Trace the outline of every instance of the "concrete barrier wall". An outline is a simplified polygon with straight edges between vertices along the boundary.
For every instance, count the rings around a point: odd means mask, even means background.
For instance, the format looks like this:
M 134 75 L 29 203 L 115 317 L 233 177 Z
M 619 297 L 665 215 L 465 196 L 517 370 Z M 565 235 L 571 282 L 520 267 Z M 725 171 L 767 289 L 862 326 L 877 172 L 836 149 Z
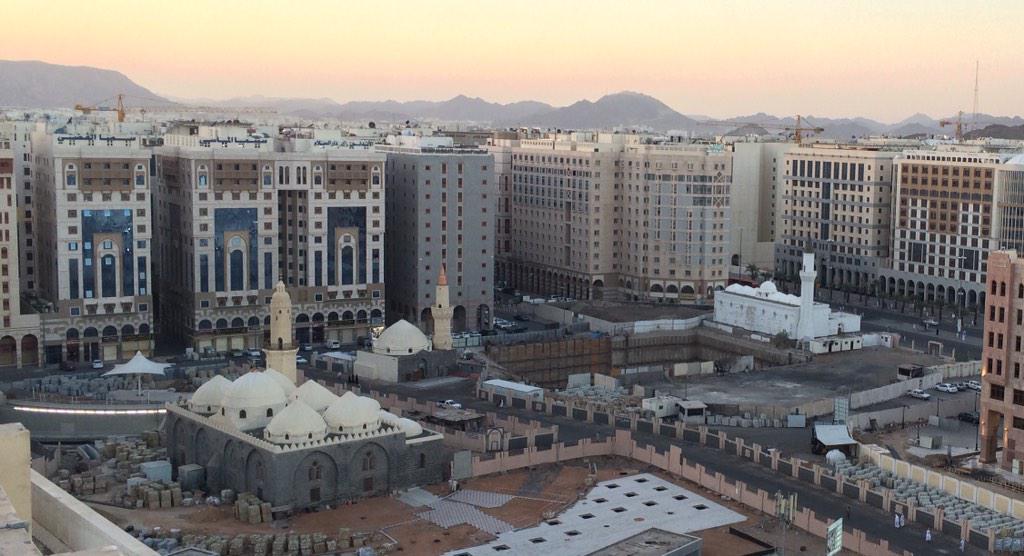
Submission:
M 950 494 L 992 510 L 1009 515 L 1017 519 L 1024 519 L 1024 499 L 1012 498 L 972 484 L 941 472 L 897 460 L 890 456 L 871 450 L 864 450 L 863 453 L 876 465 L 882 469 L 902 478 L 908 478 L 944 490 Z
M 878 427 L 923 421 L 929 417 L 936 415 L 936 402 L 923 403 L 867 412 L 851 414 L 848 419 L 848 424 L 855 430 L 865 430 L 870 427 L 872 418 Z M 973 411 L 975 404 L 974 396 L 961 396 L 947 399 L 938 404 L 938 414 L 942 417 L 951 417 L 963 412 Z
M 945 379 L 972 377 L 977 376 L 981 374 L 981 360 L 974 361 L 958 362 L 928 367 L 929 371 L 942 373 Z
M 158 556 L 156 552 L 100 515 L 91 508 L 36 472 L 31 471 L 33 516 L 35 536 L 57 546 L 46 546 L 55 552 L 75 550 L 97 549 L 113 545 L 124 554 L 135 556 Z
M 921 377 L 880 387 L 853 393 L 850 397 L 850 408 L 854 409 L 884 402 L 904 396 L 908 390 L 919 388 L 927 390 L 944 380 L 943 372 L 934 372 Z

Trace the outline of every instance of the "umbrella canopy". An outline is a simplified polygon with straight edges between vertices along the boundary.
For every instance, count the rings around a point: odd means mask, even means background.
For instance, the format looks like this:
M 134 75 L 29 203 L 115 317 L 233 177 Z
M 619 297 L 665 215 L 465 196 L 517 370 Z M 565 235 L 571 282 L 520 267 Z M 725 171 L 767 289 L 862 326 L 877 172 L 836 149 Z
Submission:
M 163 376 L 166 369 L 173 366 L 173 364 L 159 363 L 150 360 L 138 351 L 130 361 L 123 364 L 117 365 L 110 371 L 106 372 L 101 376 L 113 376 L 117 375 L 142 374 L 158 375 Z

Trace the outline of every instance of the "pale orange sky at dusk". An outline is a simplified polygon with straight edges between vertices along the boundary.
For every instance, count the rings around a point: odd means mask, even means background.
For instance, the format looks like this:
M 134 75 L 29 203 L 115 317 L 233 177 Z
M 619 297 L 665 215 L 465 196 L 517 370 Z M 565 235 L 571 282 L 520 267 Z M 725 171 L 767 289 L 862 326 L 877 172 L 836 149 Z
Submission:
M 879 1 L 875 2 L 667 2 L 632 0 L 575 2 L 549 1 L 377 1 L 371 2 L 224 0 L 205 2 L 182 0 L 159 2 L 2 0 L 3 20 L 11 24 L 0 35 L 0 58 L 113 68 L 160 95 L 215 98 L 254 95 L 331 98 L 337 100 L 443 100 L 460 93 L 495 101 L 538 100 L 560 105 L 627 89 L 653 95 L 680 112 L 723 117 L 763 111 L 779 115 L 864 116 L 892 122 L 920 111 L 936 117 L 972 110 L 975 59 L 981 62 L 980 112 L 1002 115 L 1024 114 L 1019 98 L 1024 90 L 1024 60 L 1019 23 L 1024 20 L 1024 2 Z

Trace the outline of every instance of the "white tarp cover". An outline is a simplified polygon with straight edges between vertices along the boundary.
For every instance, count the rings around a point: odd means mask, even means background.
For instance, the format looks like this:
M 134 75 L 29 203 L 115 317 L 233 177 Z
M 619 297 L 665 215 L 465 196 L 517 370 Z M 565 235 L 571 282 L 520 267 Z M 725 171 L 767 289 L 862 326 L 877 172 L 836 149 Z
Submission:
M 842 446 L 856 444 L 856 442 L 850 435 L 847 429 L 846 425 L 819 425 L 814 426 L 814 435 L 818 442 L 825 446 Z
M 166 369 L 173 366 L 173 364 L 159 363 L 150 360 L 138 351 L 134 357 L 126 363 L 115 366 L 112 370 L 105 373 L 101 376 L 108 376 L 138 374 L 146 374 L 163 376 Z

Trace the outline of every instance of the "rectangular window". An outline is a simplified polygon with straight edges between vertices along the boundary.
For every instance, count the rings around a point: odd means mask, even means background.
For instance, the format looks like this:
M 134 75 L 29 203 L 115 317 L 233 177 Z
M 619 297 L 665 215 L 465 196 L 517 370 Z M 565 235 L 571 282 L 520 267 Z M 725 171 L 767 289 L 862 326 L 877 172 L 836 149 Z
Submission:
M 77 258 L 68 258 L 69 284 L 69 299 L 75 299 L 79 298 L 79 267 Z
M 209 292 L 209 259 L 207 254 L 200 255 L 199 268 L 199 273 L 200 291 L 204 293 Z
M 264 253 L 264 289 L 271 289 L 273 286 L 272 254 L 273 253 L 266 252 L 268 253 Z
M 991 384 L 990 387 L 990 399 L 1001 401 L 1005 400 L 1004 399 L 1005 391 L 1004 387 L 999 385 Z

